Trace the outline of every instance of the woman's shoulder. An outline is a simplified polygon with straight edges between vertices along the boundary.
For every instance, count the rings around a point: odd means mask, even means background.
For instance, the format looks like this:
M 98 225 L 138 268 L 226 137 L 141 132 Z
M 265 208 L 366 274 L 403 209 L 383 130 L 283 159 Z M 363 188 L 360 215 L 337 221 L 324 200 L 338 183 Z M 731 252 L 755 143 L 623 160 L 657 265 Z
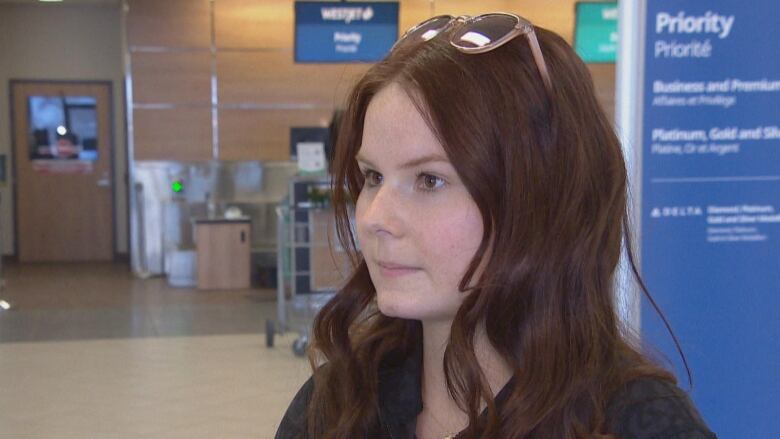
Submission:
M 282 419 L 275 435 L 275 439 L 301 439 L 307 437 L 307 428 L 306 415 L 314 387 L 313 375 L 303 384 L 294 397 Z
M 607 420 L 609 431 L 622 439 L 716 439 L 716 435 L 710 431 L 688 395 L 675 384 L 664 379 L 652 377 L 644 377 L 629 382 L 614 395 L 607 408 Z

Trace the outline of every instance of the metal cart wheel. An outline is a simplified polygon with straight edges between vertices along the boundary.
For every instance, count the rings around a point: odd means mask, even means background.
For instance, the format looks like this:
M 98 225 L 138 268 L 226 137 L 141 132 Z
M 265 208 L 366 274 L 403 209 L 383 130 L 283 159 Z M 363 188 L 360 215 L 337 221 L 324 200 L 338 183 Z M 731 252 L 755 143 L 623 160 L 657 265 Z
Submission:
M 292 347 L 293 353 L 297 356 L 301 357 L 305 355 L 306 349 L 308 345 L 308 337 L 302 336 L 294 341 Z
M 275 328 L 274 322 L 270 319 L 266 319 L 266 346 L 270 348 L 274 346 Z

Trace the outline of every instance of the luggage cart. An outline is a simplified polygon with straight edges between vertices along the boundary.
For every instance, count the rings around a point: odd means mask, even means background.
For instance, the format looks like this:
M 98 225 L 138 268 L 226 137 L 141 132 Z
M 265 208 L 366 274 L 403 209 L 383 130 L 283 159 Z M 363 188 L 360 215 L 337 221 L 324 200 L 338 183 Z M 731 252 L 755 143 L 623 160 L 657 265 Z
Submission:
M 266 320 L 266 346 L 273 347 L 275 334 L 295 330 L 299 336 L 293 343 L 292 349 L 295 356 L 304 356 L 309 342 L 312 323 L 316 315 L 335 294 L 342 281 L 343 276 L 334 260 L 333 256 L 339 257 L 338 251 L 331 253 L 329 237 L 333 237 L 333 215 L 331 209 L 301 204 L 295 206 L 281 205 L 276 208 L 277 218 L 277 321 Z

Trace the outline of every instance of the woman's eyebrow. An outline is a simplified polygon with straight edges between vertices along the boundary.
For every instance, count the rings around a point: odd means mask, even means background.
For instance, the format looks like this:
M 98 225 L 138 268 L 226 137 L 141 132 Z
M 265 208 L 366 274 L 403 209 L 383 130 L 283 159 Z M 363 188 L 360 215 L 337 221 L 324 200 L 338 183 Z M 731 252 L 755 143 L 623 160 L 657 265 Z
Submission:
M 416 167 L 420 165 L 435 162 L 440 162 L 449 163 L 449 160 L 445 157 L 438 154 L 431 154 L 423 156 L 414 159 L 409 161 L 405 163 L 400 166 L 401 169 L 406 169 Z
M 443 162 L 449 164 L 449 160 L 445 157 L 439 154 L 429 154 L 408 161 L 402 164 L 399 168 L 404 169 L 413 168 L 424 164 L 436 162 Z M 356 156 L 356 160 L 364 163 L 375 168 L 377 167 L 370 161 L 366 159 L 359 154 Z
M 366 164 L 370 166 L 375 168 L 376 166 L 369 160 L 363 157 L 359 154 L 358 153 L 355 157 L 355 159 L 357 162 L 361 162 Z

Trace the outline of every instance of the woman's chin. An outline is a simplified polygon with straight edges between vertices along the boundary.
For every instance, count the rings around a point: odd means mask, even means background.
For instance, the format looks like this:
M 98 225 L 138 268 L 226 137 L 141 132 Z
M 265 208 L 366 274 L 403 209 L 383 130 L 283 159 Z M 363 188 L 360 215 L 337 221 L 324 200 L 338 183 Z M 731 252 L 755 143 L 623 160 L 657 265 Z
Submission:
M 377 291 L 377 306 L 380 312 L 387 317 L 407 318 L 404 312 L 404 307 L 398 303 L 397 296 L 402 292 Z
M 403 319 L 429 321 L 447 320 L 451 321 L 457 311 L 457 307 L 451 309 L 454 304 L 447 304 L 446 309 L 440 309 L 434 304 L 411 300 L 407 293 L 398 291 L 377 291 L 377 307 L 384 316 Z
M 388 317 L 407 319 L 420 319 L 424 317 L 424 307 L 420 304 L 410 300 L 409 293 L 402 291 L 383 291 L 381 290 L 377 292 L 377 307 L 382 314 Z

